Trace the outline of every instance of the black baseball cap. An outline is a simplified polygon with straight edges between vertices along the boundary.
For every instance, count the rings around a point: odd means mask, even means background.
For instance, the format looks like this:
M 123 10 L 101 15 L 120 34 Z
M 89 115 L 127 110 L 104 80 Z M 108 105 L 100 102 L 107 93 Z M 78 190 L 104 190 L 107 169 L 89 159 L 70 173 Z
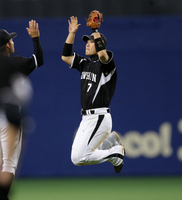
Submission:
M 4 45 L 9 42 L 9 40 L 17 36 L 17 33 L 13 32 L 12 33 L 8 33 L 6 30 L 2 29 L 0 31 L 0 47 Z
M 87 42 L 89 40 L 94 40 L 93 32 L 90 36 L 86 35 L 83 35 L 82 37 L 83 41 Z M 101 37 L 105 44 L 106 46 L 107 44 L 107 40 L 105 36 L 101 33 L 100 32 Z

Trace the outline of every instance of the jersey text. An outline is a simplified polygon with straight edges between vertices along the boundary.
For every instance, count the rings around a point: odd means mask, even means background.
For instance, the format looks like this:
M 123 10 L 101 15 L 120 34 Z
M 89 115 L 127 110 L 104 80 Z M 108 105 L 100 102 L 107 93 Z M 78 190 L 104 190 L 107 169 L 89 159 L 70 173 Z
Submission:
M 82 72 L 81 79 L 92 80 L 90 81 L 96 82 L 96 77 L 97 75 L 93 73 L 89 72 Z

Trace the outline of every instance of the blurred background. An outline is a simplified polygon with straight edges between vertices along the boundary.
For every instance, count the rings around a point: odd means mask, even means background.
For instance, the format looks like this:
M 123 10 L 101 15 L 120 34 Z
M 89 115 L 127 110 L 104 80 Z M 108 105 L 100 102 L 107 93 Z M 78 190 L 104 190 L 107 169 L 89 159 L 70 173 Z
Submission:
M 125 159 L 125 164 L 122 171 L 118 176 L 130 176 L 169 175 L 182 176 L 182 170 L 182 52 L 182 0 L 94 0 L 90 1 L 82 0 L 0 0 L 0 29 L 5 29 L 9 32 L 17 32 L 18 36 L 14 39 L 16 54 L 28 57 L 33 53 L 33 47 L 31 39 L 27 33 L 28 21 L 35 18 L 39 24 L 44 55 L 44 65 L 30 75 L 34 90 L 33 100 L 28 110 L 31 117 L 28 128 L 25 132 L 23 149 L 17 174 L 18 178 L 25 177 L 81 177 L 116 176 L 110 162 L 97 165 L 77 167 L 72 164 L 70 157 L 72 141 L 81 120 L 80 109 L 80 93 L 79 88 L 80 76 L 78 72 L 69 68 L 61 59 L 62 49 L 68 33 L 68 20 L 71 15 L 77 16 L 81 26 L 77 32 L 73 50 L 84 57 L 85 44 L 82 40 L 82 34 L 91 34 L 91 30 L 86 25 L 86 19 L 90 12 L 95 9 L 103 13 L 103 21 L 100 30 L 108 39 L 107 49 L 113 51 L 115 61 L 118 71 L 118 78 L 116 90 L 110 107 L 113 119 L 113 130 L 119 133 L 127 152 Z

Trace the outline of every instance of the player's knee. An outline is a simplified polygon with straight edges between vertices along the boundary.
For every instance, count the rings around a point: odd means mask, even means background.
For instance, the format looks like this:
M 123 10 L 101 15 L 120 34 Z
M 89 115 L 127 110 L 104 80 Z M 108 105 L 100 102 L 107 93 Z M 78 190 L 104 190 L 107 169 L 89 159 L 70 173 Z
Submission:
M 9 166 L 4 166 L 3 165 L 2 172 L 6 172 L 11 173 L 14 175 L 15 175 L 16 169 L 15 167 Z
M 77 166 L 80 166 L 79 162 L 77 160 L 73 159 L 72 158 L 72 163 Z
M 75 156 L 71 156 L 71 160 L 74 165 L 79 166 L 81 165 L 81 163 L 79 159 Z
M 2 172 L 6 172 L 11 173 L 15 175 L 15 174 L 17 167 L 17 162 L 15 160 L 9 159 L 3 159 Z
M 72 153 L 71 158 L 71 160 L 74 165 L 79 166 L 84 165 L 85 161 L 85 160 L 77 155 Z

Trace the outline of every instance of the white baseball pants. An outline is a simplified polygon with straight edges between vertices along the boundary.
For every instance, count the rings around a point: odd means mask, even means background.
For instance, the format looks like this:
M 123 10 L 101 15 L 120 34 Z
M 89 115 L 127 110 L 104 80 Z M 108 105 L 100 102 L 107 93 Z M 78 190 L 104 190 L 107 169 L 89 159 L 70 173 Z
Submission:
M 122 150 L 120 146 L 121 145 L 116 145 L 108 149 L 102 148 L 103 141 L 105 141 L 111 133 L 112 125 L 112 119 L 110 113 L 107 113 L 106 108 L 104 111 L 101 107 L 101 109 L 95 109 L 97 110 L 97 114 L 90 114 L 82 116 L 82 120 L 79 127 L 72 145 L 71 158 L 72 162 L 76 165 L 87 165 L 98 164 L 107 161 L 111 162 L 114 166 L 120 165 L 119 164 L 123 161 L 115 155 L 120 154 L 122 154 Z
M 10 137 L 11 137 L 7 129 L 8 124 L 5 116 L 1 113 L 0 116 L 0 147 L 2 158 L 2 172 L 8 172 L 14 174 L 17 168 L 18 163 L 21 150 L 22 140 L 22 132 L 20 131 L 17 133 L 15 139 L 14 137 L 13 145 L 9 146 Z

